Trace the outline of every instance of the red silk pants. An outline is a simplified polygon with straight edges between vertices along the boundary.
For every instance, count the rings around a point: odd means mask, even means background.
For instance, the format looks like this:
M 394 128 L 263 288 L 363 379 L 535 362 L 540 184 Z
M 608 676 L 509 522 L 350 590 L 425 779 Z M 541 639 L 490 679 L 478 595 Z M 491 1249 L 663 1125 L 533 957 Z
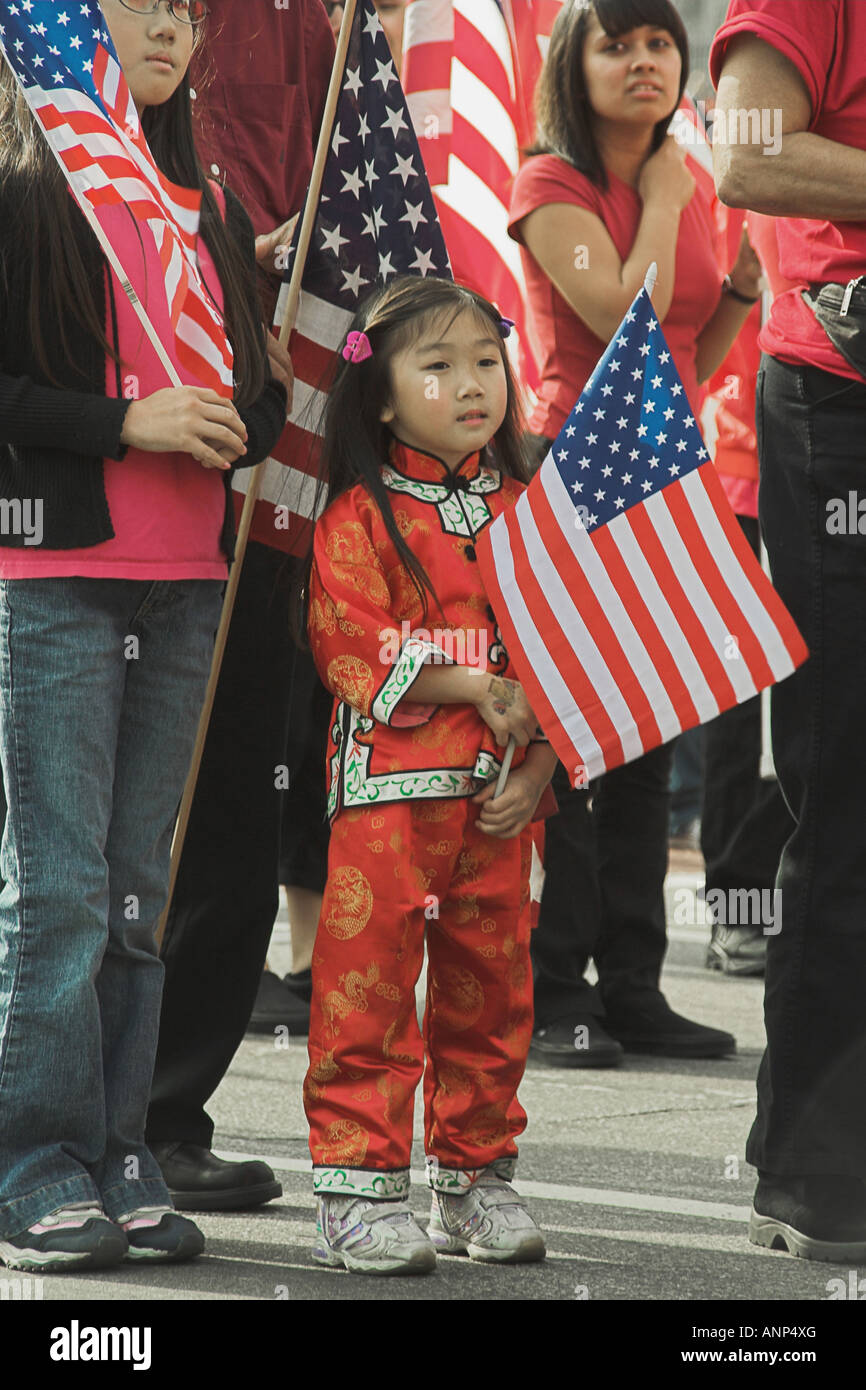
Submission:
M 313 990 L 305 1100 L 317 1189 L 397 1197 L 407 1193 L 415 1090 L 424 1071 L 425 1143 L 433 1186 L 463 1187 L 472 1172 L 517 1152 L 514 1140 L 527 1121 L 517 1097 L 532 1031 L 529 881 L 531 831 L 511 839 L 496 839 L 476 829 L 479 808 L 466 799 L 418 800 L 341 811 L 332 827 L 327 881 L 313 956 Z M 428 944 L 428 987 L 423 1040 L 417 1024 L 415 986 L 422 967 L 425 930 Z

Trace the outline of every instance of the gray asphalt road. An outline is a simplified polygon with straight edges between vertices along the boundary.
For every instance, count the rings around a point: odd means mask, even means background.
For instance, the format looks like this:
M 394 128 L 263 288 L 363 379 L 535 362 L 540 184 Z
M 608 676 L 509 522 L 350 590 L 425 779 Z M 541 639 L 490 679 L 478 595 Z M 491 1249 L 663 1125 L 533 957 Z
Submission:
M 281 1048 L 266 1038 L 247 1038 L 213 1101 L 217 1151 L 227 1157 L 267 1156 L 283 1182 L 283 1197 L 254 1212 L 200 1217 L 208 1251 L 192 1265 L 44 1279 L 43 1299 L 68 1302 L 125 1300 L 346 1301 L 610 1301 L 691 1302 L 828 1301 L 830 1279 L 850 1277 L 847 1269 L 797 1260 L 749 1245 L 746 1222 L 755 1175 L 742 1158 L 753 1111 L 755 1075 L 763 1043 L 761 980 L 732 980 L 703 969 L 707 928 L 673 924 L 663 986 L 673 1007 L 709 1024 L 726 1027 L 738 1036 L 739 1054 L 731 1060 L 683 1062 L 630 1056 L 620 1070 L 564 1070 L 530 1064 L 520 1093 L 530 1120 L 521 1144 L 519 1182 L 548 1238 L 548 1258 L 538 1267 L 490 1268 L 454 1258 L 440 1258 L 437 1274 L 421 1279 L 372 1279 L 319 1269 L 309 1257 L 313 1214 L 301 1090 L 307 1055 L 302 1039 Z M 429 1200 L 421 1181 L 423 1154 L 416 1145 L 412 1206 L 425 1217 Z M 688 871 L 668 880 L 671 894 L 698 879 Z M 273 963 L 283 966 L 278 936 Z M 735 1315 L 742 1322 L 749 1310 L 742 1306 Z

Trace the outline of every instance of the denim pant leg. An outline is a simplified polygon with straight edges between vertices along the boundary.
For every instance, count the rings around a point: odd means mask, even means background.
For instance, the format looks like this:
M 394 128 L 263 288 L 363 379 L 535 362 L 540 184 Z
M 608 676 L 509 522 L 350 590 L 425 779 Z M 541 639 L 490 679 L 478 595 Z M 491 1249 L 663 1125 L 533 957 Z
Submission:
M 142 873 L 137 858 L 167 853 L 163 842 L 177 803 L 192 746 L 195 717 L 190 718 L 190 696 L 184 690 L 187 646 L 199 654 L 194 697 L 200 702 L 208 667 L 202 632 L 212 643 L 221 586 L 215 580 L 174 584 L 75 578 L 0 582 L 0 751 L 9 804 L 2 856 L 6 886 L 0 898 L 0 1232 L 12 1235 L 66 1202 L 100 1199 L 110 1134 L 121 1133 L 120 1148 L 129 1153 L 128 1137 L 141 1131 L 158 1024 L 159 968 L 141 940 L 146 916 L 151 930 L 159 910 L 150 867 Z M 151 695 L 159 711 L 164 742 L 125 774 L 130 758 L 118 755 L 127 740 L 143 737 L 142 711 L 126 710 L 127 683 L 134 689 L 142 668 L 129 669 L 135 660 L 164 664 L 153 672 Z M 195 589 L 200 596 L 188 623 L 172 625 L 159 651 L 150 649 L 136 628 L 137 613 L 160 590 Z M 139 1200 L 166 1200 L 161 1181 L 144 1178 Z M 136 882 L 143 883 L 138 924 L 124 917 Z M 135 822 L 135 849 L 121 850 L 120 841 L 129 840 Z M 131 655 L 130 634 L 139 637 L 139 656 Z M 134 1104 L 141 1108 L 137 1123 L 129 1118 Z M 133 939 L 118 931 L 120 916 Z M 134 1042 L 124 1050 L 123 1033 Z
M 0 896 L 0 1233 L 12 1235 L 64 1203 L 100 1199 L 90 1169 L 104 1149 L 105 1127 L 100 1018 L 96 982 L 104 949 L 108 902 L 108 868 L 104 854 L 111 813 L 114 754 L 125 677 L 121 628 L 108 612 L 100 622 L 72 597 L 74 580 L 0 581 L 0 747 L 8 806 L 2 849 L 3 892 Z
M 850 1174 L 866 1177 L 866 1108 L 863 1103 L 863 1078 L 866 1073 L 866 853 L 866 739 L 863 734 L 866 683 L 866 534 L 831 534 L 827 529 L 829 501 L 863 496 L 866 386 L 814 369 L 801 369 L 764 357 L 758 383 L 758 424 L 761 467 L 760 514 L 775 585 L 809 646 L 811 657 L 797 672 L 774 688 L 772 699 L 773 748 L 781 787 L 797 824 L 783 851 L 777 884 L 782 894 L 781 932 L 768 937 L 765 1007 L 767 1046 L 758 1077 L 758 1111 L 746 1151 L 749 1161 L 764 1171 L 782 1174 Z
M 154 933 L 167 897 L 172 834 L 203 702 L 219 616 L 222 586 L 218 581 L 196 580 L 157 584 L 128 629 L 138 640 L 138 657 L 129 663 L 116 752 L 114 802 L 106 853 L 110 875 L 108 944 L 97 985 L 101 1008 L 106 1110 L 105 1156 L 93 1170 L 108 1214 L 114 1217 L 137 1206 L 170 1200 L 159 1168 L 145 1144 L 144 1129 L 156 1051 L 164 970 L 155 948 Z

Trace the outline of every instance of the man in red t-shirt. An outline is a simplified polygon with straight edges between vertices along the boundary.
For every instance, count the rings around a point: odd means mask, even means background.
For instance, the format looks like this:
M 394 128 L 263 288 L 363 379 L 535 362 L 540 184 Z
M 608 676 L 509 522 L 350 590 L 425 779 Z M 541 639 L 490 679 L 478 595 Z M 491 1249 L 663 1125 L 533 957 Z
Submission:
M 330 699 L 320 684 L 309 654 L 295 650 L 289 635 L 289 596 L 296 563 L 277 548 L 249 541 L 161 952 L 166 970 L 158 1050 L 145 1136 L 178 1207 L 187 1211 L 249 1207 L 281 1195 L 272 1170 L 264 1162 L 227 1163 L 210 1152 L 214 1126 L 204 1106 L 226 1072 L 250 1019 L 277 910 L 280 872 L 280 819 L 290 795 L 294 797 L 290 836 L 300 852 L 290 886 L 312 898 L 324 888 L 326 841 L 323 768 Z M 195 77 L 199 151 L 211 176 L 228 184 L 245 204 L 259 238 L 263 315 L 270 320 L 280 281 L 266 270 L 276 232 L 300 209 L 308 183 L 334 57 L 334 41 L 322 0 L 294 0 L 287 9 L 241 0 L 210 0 L 207 30 Z M 307 750 L 313 755 L 314 776 L 306 794 L 299 797 Z M 274 769 L 288 762 L 291 791 L 277 790 Z
M 780 864 L 781 930 L 769 937 L 766 1003 L 767 1046 L 758 1078 L 758 1112 L 746 1156 L 760 1170 L 750 1228 L 751 1241 L 814 1259 L 857 1262 L 866 1259 L 866 1122 L 862 1095 L 866 1058 L 866 853 L 866 742 L 862 730 L 866 685 L 862 640 L 866 627 L 866 522 L 857 505 L 864 485 L 863 437 L 866 430 L 866 380 L 853 361 L 839 351 L 802 293 L 826 283 L 844 285 L 866 272 L 866 9 L 861 0 L 734 0 L 716 37 L 709 62 L 718 97 L 714 150 L 717 185 L 722 201 L 777 216 L 780 272 L 793 286 L 778 295 L 760 339 L 764 354 L 758 380 L 758 432 L 761 475 L 759 513 L 775 584 L 809 644 L 812 659 L 773 691 L 773 745 L 780 783 L 796 823 Z M 866 330 L 866 292 L 852 292 L 848 325 Z

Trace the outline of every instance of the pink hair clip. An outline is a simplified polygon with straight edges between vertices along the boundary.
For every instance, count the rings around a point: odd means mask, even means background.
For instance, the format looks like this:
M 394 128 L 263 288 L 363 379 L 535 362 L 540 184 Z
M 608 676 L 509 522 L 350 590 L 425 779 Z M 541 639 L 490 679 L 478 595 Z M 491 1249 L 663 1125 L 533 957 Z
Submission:
M 346 344 L 341 351 L 344 359 L 353 363 L 359 363 L 372 356 L 372 348 L 367 334 L 363 331 L 353 331 L 348 334 Z
M 512 329 L 515 325 L 515 321 L 501 315 L 500 320 L 499 330 L 503 339 L 507 339 L 510 335 Z

